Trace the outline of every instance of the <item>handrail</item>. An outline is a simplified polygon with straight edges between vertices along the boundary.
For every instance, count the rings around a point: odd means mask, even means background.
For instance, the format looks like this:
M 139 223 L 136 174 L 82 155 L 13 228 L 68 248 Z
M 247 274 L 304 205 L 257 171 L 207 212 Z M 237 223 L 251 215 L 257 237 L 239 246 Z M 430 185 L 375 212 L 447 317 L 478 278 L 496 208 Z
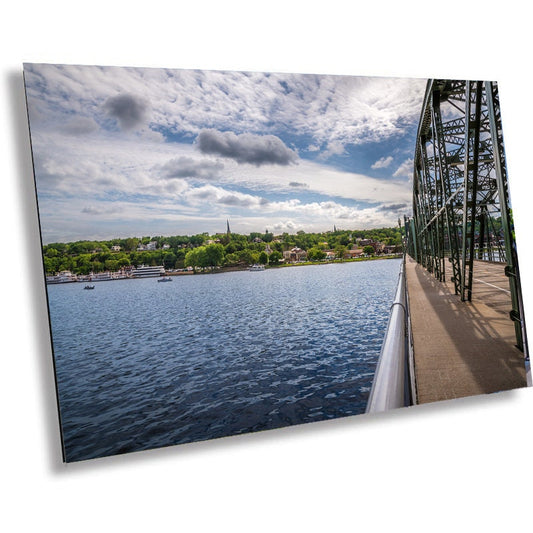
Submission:
M 398 284 L 394 300 L 391 306 L 389 319 L 374 378 L 372 387 L 366 409 L 366 413 L 380 412 L 395 408 L 402 407 L 410 404 L 409 395 L 407 384 L 409 380 L 407 369 L 408 337 L 406 298 L 405 267 L 403 262 L 400 269 Z

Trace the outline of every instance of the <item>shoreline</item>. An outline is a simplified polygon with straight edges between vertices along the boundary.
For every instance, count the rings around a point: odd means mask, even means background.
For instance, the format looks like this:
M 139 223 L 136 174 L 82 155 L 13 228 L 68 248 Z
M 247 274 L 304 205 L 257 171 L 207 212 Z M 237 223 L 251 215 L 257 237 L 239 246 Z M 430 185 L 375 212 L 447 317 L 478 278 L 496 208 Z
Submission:
M 381 260 L 394 259 L 402 258 L 403 254 L 395 254 L 393 255 L 373 256 L 361 258 L 354 258 L 341 260 L 323 261 L 311 261 L 292 263 L 282 263 L 275 265 L 265 265 L 265 270 L 306 266 L 316 266 L 357 262 Z M 234 266 L 230 267 L 220 267 L 216 269 L 206 271 L 166 273 L 167 276 L 190 274 L 209 274 L 222 273 L 236 271 L 248 271 L 250 266 L 243 267 L 239 266 Z
M 145 277 L 138 278 L 132 277 L 104 280 L 82 280 L 54 283 L 45 282 L 45 286 L 54 285 L 67 285 L 75 283 L 87 283 L 85 284 L 102 283 L 108 281 L 135 280 L 138 279 L 158 279 L 162 277 L 188 276 L 193 275 L 221 274 L 230 272 L 249 271 L 250 266 L 229 266 L 210 269 L 211 270 L 197 271 L 166 272 L 164 276 Z M 338 264 L 357 262 L 396 259 L 401 258 L 403 254 L 393 254 L 395 255 L 374 256 L 341 260 L 325 261 L 308 261 L 304 262 L 273 265 L 265 265 L 265 270 L 284 268 L 288 268 L 304 266 L 314 266 Z

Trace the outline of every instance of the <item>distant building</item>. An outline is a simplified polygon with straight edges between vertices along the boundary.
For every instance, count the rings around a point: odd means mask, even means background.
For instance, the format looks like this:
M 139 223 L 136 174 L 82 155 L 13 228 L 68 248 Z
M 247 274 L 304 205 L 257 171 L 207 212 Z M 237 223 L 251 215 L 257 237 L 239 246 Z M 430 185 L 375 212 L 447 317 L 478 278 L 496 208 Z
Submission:
M 370 246 L 373 248 L 375 254 L 382 253 L 384 246 L 382 243 L 375 241 L 371 239 L 360 239 L 359 243 L 359 247 L 363 247 Z
M 119 252 L 121 249 L 122 248 L 118 245 L 114 245 L 110 247 L 113 252 Z
M 385 245 L 383 251 L 384 254 L 389 254 L 400 253 L 402 252 L 402 248 L 401 245 Z
M 151 250 L 149 251 L 156 250 L 157 246 L 157 241 L 150 241 L 146 246 L 146 250 Z
M 292 262 L 296 262 L 305 260 L 307 257 L 307 252 L 297 247 L 295 247 L 290 250 L 284 251 L 283 253 L 283 257 L 285 261 Z
M 163 244 L 162 248 L 163 250 L 167 250 L 170 249 L 170 245 L 168 243 L 164 243 L 166 244 Z
M 346 251 L 345 257 L 350 258 L 355 258 L 360 257 L 364 255 L 363 249 L 361 248 L 353 248 L 351 249 Z

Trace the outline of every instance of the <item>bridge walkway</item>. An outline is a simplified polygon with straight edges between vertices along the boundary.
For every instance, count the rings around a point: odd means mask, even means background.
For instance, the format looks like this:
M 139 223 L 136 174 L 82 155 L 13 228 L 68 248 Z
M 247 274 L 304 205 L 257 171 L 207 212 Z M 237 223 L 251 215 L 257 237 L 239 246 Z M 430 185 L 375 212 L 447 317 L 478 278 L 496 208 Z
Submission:
M 460 297 L 455 295 L 453 285 L 450 281 L 440 282 L 407 255 L 406 262 L 406 275 L 414 344 L 415 373 L 417 385 L 417 403 L 425 403 L 507 390 L 526 386 L 526 376 L 523 352 L 516 348 L 514 326 L 509 317 L 511 301 L 507 278 L 504 273 L 504 265 L 477 261 L 474 268 L 473 302 L 461 302 Z M 451 267 L 446 276 L 448 281 L 451 276 Z

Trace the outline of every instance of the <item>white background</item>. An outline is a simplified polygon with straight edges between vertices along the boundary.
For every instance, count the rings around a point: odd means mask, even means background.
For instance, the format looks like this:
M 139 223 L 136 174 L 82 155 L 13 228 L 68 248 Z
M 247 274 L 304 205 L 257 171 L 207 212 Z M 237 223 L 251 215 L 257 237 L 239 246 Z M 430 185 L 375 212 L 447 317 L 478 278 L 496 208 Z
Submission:
M 531 250 L 531 131 L 532 117 L 531 30 L 525 2 L 441 2 L 417 1 L 367 2 L 253 2 L 117 2 L 93 0 L 89 2 L 12 2 L 3 8 L 0 36 L 1 82 L 1 281 L 2 312 L 1 401 L 2 412 L 0 525 L 4 531 L 322 531 L 527 531 L 531 521 L 531 451 L 533 391 L 523 390 L 404 410 L 383 415 L 358 417 L 68 465 L 62 465 L 41 266 L 37 222 L 21 76 L 23 62 L 41 62 L 224 69 L 366 75 L 499 79 L 509 171 L 528 319 L 533 325 L 533 258 Z

